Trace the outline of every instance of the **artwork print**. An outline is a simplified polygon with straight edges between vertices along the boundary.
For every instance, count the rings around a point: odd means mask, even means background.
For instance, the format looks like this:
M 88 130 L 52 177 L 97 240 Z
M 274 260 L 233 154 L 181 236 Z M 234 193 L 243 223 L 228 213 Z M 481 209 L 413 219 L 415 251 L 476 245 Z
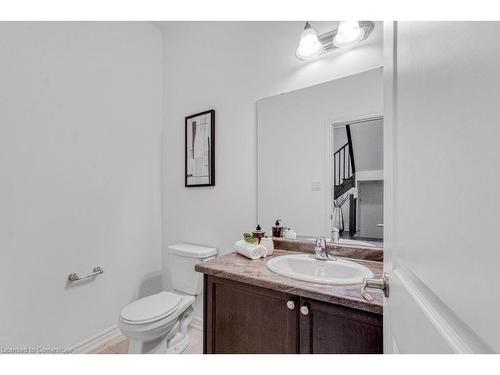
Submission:
M 185 187 L 215 186 L 215 178 L 214 151 L 215 141 L 214 137 L 215 133 L 215 110 L 210 110 L 189 116 L 185 118 Z

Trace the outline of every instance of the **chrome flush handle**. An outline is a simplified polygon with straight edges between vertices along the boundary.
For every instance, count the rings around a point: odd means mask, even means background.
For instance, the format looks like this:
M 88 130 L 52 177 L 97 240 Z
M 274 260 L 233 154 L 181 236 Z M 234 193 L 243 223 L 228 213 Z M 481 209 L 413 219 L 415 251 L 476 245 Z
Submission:
M 369 278 L 365 278 L 361 292 L 363 299 L 370 303 L 374 303 L 374 299 L 371 295 L 367 293 L 366 289 L 378 289 L 383 291 L 386 298 L 389 297 L 389 280 L 387 274 L 384 273 L 382 279 Z

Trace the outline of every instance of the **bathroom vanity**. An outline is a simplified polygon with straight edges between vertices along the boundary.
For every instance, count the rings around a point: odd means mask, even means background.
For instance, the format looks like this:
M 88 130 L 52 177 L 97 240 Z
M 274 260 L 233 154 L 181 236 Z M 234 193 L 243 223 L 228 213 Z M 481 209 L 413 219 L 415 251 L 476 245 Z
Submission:
M 305 242 L 301 245 L 300 241 L 284 241 L 283 247 L 291 247 L 295 250 L 275 250 L 272 256 L 255 260 L 251 260 L 235 253 L 226 254 L 214 260 L 196 265 L 196 270 L 204 273 L 204 353 L 383 353 L 382 328 L 382 292 L 374 290 L 368 291 L 374 300 L 370 303 L 361 297 L 361 284 L 353 285 L 337 285 L 313 283 L 285 277 L 272 272 L 265 266 L 269 260 L 280 256 L 311 251 Z M 351 247 L 340 247 L 334 249 L 332 244 L 331 252 L 362 265 L 371 270 L 376 277 L 381 277 L 384 265 L 379 261 L 354 259 L 350 256 L 381 257 L 382 249 L 366 249 Z

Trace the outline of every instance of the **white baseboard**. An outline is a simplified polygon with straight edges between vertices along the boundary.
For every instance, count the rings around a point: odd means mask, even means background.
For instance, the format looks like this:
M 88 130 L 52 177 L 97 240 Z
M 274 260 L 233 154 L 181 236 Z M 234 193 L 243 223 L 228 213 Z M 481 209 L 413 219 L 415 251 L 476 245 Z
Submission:
M 81 354 L 88 353 L 93 351 L 104 344 L 104 343 L 109 341 L 120 336 L 121 333 L 117 325 L 115 325 L 87 339 L 82 341 L 74 346 L 72 349 L 72 353 L 77 354 Z
M 197 317 L 193 317 L 193 318 L 190 325 L 192 327 L 199 330 L 203 330 L 203 321 L 202 319 Z

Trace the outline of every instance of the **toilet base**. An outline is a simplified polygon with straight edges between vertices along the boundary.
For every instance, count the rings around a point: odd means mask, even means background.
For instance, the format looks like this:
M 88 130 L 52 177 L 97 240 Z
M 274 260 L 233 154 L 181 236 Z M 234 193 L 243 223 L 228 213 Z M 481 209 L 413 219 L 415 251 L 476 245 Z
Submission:
M 181 316 L 179 319 L 167 333 L 151 341 L 145 341 L 130 339 L 129 350 L 129 354 L 180 354 L 185 351 L 189 344 L 188 327 L 192 320 L 192 315 L 193 309 L 191 305 Z
M 167 354 L 181 354 L 187 349 L 190 340 L 188 335 L 186 334 L 178 343 L 171 347 L 167 347 Z
M 188 334 L 176 344 L 174 346 L 168 347 L 165 340 L 159 340 L 159 342 L 145 342 L 133 340 L 130 340 L 129 349 L 129 354 L 182 354 L 187 348 L 189 344 L 190 340 Z

